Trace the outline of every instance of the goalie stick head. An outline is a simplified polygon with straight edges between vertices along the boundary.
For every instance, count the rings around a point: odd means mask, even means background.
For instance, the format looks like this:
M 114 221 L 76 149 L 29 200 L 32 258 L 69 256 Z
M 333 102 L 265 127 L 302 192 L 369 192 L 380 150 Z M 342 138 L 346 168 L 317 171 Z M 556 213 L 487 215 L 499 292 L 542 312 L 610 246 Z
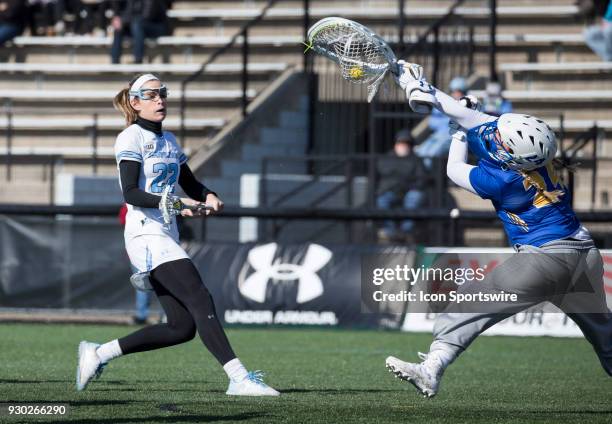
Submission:
M 387 72 L 398 73 L 397 61 L 393 52 L 386 42 L 370 29 L 356 22 L 339 17 L 327 17 L 316 22 L 309 30 L 307 35 L 308 41 L 307 50 L 311 49 L 337 63 L 345 80 L 358 84 L 364 84 L 368 86 L 368 103 L 373 99 Z

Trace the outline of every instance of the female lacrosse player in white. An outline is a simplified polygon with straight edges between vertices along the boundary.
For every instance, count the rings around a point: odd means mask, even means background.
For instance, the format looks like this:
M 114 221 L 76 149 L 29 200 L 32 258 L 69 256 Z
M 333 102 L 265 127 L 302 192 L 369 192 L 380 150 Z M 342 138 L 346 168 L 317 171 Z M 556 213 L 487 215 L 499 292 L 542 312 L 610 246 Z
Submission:
M 146 275 L 167 316 L 167 322 L 146 327 L 126 336 L 100 345 L 84 341 L 79 346 L 77 377 L 77 390 L 83 390 L 94 376 L 98 376 L 109 361 L 123 355 L 176 345 L 193 339 L 197 331 L 203 343 L 223 367 L 229 379 L 228 395 L 257 396 L 278 396 L 278 392 L 264 383 L 259 372 L 248 372 L 234 353 L 218 319 L 212 298 L 193 263 L 178 242 L 178 233 L 175 218 L 168 226 L 159 207 L 162 192 L 168 186 L 173 187 L 177 182 L 189 197 L 176 202 L 177 212 L 186 217 L 200 214 L 184 207 L 197 205 L 204 202 L 212 208 L 206 214 L 221 211 L 223 204 L 216 195 L 195 179 L 173 134 L 162 129 L 162 122 L 166 116 L 167 89 L 155 75 L 145 74 L 136 78 L 114 98 L 114 106 L 125 115 L 127 128 L 118 135 L 115 146 L 121 188 L 128 207 L 125 229 L 126 249 L 133 267 L 141 277 Z
M 602 259 L 587 229 L 581 225 L 571 207 L 570 195 L 557 175 L 552 163 L 557 147 L 555 134 L 545 122 L 528 115 L 509 113 L 496 118 L 469 107 L 475 101 L 468 99 L 460 102 L 428 84 L 422 77 L 422 68 L 418 65 L 401 62 L 402 67 L 399 82 L 414 110 L 423 111 L 434 106 L 457 124 L 452 130 L 452 139 L 447 166 L 448 177 L 460 187 L 485 199 L 491 200 L 510 240 L 517 253 L 495 268 L 480 285 L 462 285 L 457 292 L 483 291 L 519 293 L 518 302 L 498 305 L 485 312 L 471 307 L 453 307 L 438 316 L 434 328 L 434 339 L 428 354 L 420 354 L 422 363 L 409 363 L 390 356 L 386 361 L 387 368 L 398 377 L 412 383 L 424 396 L 431 397 L 437 393 L 443 372 L 471 343 L 478 335 L 496 323 L 544 300 L 548 300 L 564 311 L 577 324 L 593 347 L 605 371 L 612 376 L 612 314 L 607 307 L 603 286 L 603 272 Z M 479 159 L 477 167 L 467 163 L 468 147 Z M 587 284 L 586 295 L 576 295 L 581 284 Z

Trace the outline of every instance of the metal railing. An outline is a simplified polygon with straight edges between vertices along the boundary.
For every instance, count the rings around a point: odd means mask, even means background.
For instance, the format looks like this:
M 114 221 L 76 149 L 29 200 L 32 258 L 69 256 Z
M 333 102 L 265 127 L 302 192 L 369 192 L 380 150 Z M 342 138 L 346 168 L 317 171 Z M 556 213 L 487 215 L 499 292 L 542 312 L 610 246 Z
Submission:
M 15 114 L 10 103 L 6 101 L 5 106 L 6 127 L 5 132 L 5 143 L 6 151 L 3 162 L 6 168 L 6 172 L 7 180 L 10 181 L 12 177 L 12 166 L 13 162 L 12 158 L 18 156 L 30 156 L 34 164 L 34 157 L 41 156 L 41 163 L 46 163 L 49 156 L 58 157 L 64 157 L 60 154 L 55 154 L 51 155 L 45 154 L 40 155 L 36 154 L 24 155 L 25 154 L 14 153 L 14 144 L 13 142 L 15 130 L 14 119 Z M 100 131 L 99 124 L 99 113 L 92 113 L 90 123 L 78 128 L 87 134 L 90 140 L 91 154 L 90 159 L 86 162 L 91 164 L 93 174 L 97 174 L 98 165 L 100 161 L 99 152 L 99 135 Z
M 379 154 L 388 151 L 392 146 L 396 133 L 401 129 L 413 129 L 426 117 L 411 111 L 403 94 L 390 79 L 382 86 L 377 97 L 368 105 L 364 100 L 366 96 L 365 87 L 348 83 L 340 78 L 335 64 L 326 59 L 312 55 L 312 61 L 307 69 L 312 76 L 311 102 L 309 138 L 309 153 L 325 155 Z M 465 0 L 456 0 L 444 15 L 430 25 L 424 32 L 406 34 L 405 29 L 405 1 L 398 1 L 399 12 L 398 25 L 395 30 L 378 31 L 390 44 L 399 57 L 423 65 L 429 80 L 435 85 L 445 87 L 454 76 L 468 77 L 473 73 L 475 47 L 473 26 L 469 26 L 454 12 Z M 370 185 L 375 183 L 375 163 L 368 164 Z M 375 202 L 373 185 L 367 190 L 370 194 L 368 205 L 373 208 Z
M 382 153 L 390 148 L 396 131 L 403 128 L 411 128 L 417 125 L 425 116 L 412 113 L 408 106 L 404 94 L 389 78 L 380 89 L 380 93 L 370 105 L 365 102 L 365 87 L 348 83 L 340 78 L 335 64 L 324 58 L 312 55 L 313 60 L 309 71 L 315 75 L 315 92 L 313 132 L 314 140 L 312 154 Z M 454 76 L 471 76 L 474 66 L 474 32 L 472 27 L 463 24 L 462 19 L 453 13 L 455 7 L 433 24 L 422 34 L 411 33 L 409 38 L 403 35 L 405 53 L 398 56 L 424 66 L 428 79 L 440 87 L 445 87 Z M 397 33 L 381 34 L 395 50 L 400 50 L 399 37 Z
M 61 166 L 63 159 L 61 155 L 17 155 L 8 153 L 0 156 L 6 165 L 6 175 L 7 181 L 11 181 L 11 166 L 29 165 L 42 166 L 42 182 L 49 182 L 49 188 L 48 197 L 50 205 L 54 204 L 56 167 Z
M 379 174 L 375 173 L 373 183 L 369 176 L 369 166 L 373 162 L 375 169 L 379 169 L 378 162 L 382 160 L 389 160 L 390 155 L 374 154 L 352 154 L 350 155 L 308 155 L 296 158 L 284 157 L 262 157 L 262 167 L 259 190 L 259 206 L 266 208 L 286 208 L 298 204 L 308 209 L 333 210 L 343 208 L 365 209 L 370 208 L 368 200 L 380 194 L 375 189 L 373 193 L 368 192 L 378 187 Z M 422 208 L 443 208 L 449 211 L 457 205 L 447 191 L 447 180 L 442 169 L 445 165 L 445 159 L 434 159 L 430 171 L 422 182 L 425 200 Z M 282 175 L 275 175 L 276 166 L 286 167 L 290 163 L 301 165 L 303 169 L 311 169 L 312 173 L 305 177 L 305 181 L 296 184 L 281 193 L 278 179 L 282 180 Z M 264 225 L 260 227 L 261 236 L 267 239 L 275 239 L 291 222 L 286 220 L 280 221 L 269 219 L 270 225 Z M 432 242 L 446 240 L 444 228 L 431 226 L 430 231 Z M 376 239 L 376 226 L 369 222 L 365 230 L 367 234 L 361 234 L 360 238 Z M 314 239 L 318 233 L 326 231 L 326 227 L 315 229 L 309 236 Z M 347 226 L 345 231 L 348 241 L 352 241 L 353 231 Z M 330 222 L 329 227 L 333 227 L 334 223 Z
M 99 153 L 99 137 L 100 131 L 98 114 L 94 113 L 91 118 L 91 124 L 83 126 L 83 131 L 88 133 L 90 139 L 91 155 L 74 156 L 70 156 L 59 154 L 23 154 L 14 152 L 15 147 L 13 142 L 15 129 L 14 126 L 14 113 L 9 102 L 5 102 L 5 114 L 7 123 L 5 133 L 5 143 L 6 149 L 5 153 L 0 154 L 0 163 L 4 164 L 5 170 L 5 179 L 9 182 L 13 180 L 14 176 L 13 168 L 16 166 L 42 166 L 42 182 L 49 182 L 49 195 L 48 193 L 49 204 L 54 204 L 55 188 L 55 180 L 57 169 L 65 165 L 91 165 L 92 175 L 97 175 L 100 165 L 115 164 L 115 158 L 101 157 Z
M 603 129 L 594 124 L 591 128 L 584 132 L 577 135 L 568 147 L 566 146 L 562 137 L 559 146 L 560 154 L 559 159 L 565 168 L 565 176 L 564 180 L 567 181 L 568 188 L 572 196 L 572 207 L 575 203 L 575 172 L 585 168 L 591 168 L 590 191 L 590 199 L 591 209 L 595 209 L 597 190 L 597 186 L 599 163 L 600 161 L 609 162 L 611 158 L 601 158 L 598 154 L 598 145 L 605 136 Z M 590 157 L 586 157 L 581 153 L 590 146 Z
M 501 231 L 501 225 L 494 211 L 460 210 L 456 213 L 450 214 L 446 208 L 421 208 L 413 210 L 391 210 L 342 208 L 334 209 L 312 209 L 300 207 L 280 207 L 276 208 L 227 206 L 221 215 L 217 215 L 215 219 L 236 219 L 249 217 L 264 220 L 305 220 L 317 222 L 326 221 L 334 221 L 343 223 L 376 222 L 391 220 L 403 220 L 408 219 L 416 221 L 420 225 L 429 222 L 439 228 L 443 228 L 448 235 L 448 241 L 445 245 L 453 246 L 461 243 L 461 234 L 468 228 L 497 228 Z M 116 217 L 121 205 L 57 206 L 48 206 L 13 204 L 0 204 L 0 215 L 15 216 L 44 216 L 51 217 L 59 215 Z M 612 221 L 612 211 L 577 211 L 578 218 L 585 223 L 608 223 Z M 370 242 L 360 233 L 359 239 L 354 242 Z M 600 234 L 610 235 L 609 227 L 606 231 L 599 230 Z M 303 241 L 315 241 L 311 238 L 304 237 Z M 600 244 L 599 247 L 610 247 L 609 240 L 607 245 Z M 268 240 L 262 236 L 258 241 L 262 242 Z
M 448 47 L 444 53 L 454 56 L 467 56 L 467 66 L 463 67 L 459 66 L 459 70 L 452 67 L 450 68 L 456 73 L 452 76 L 460 75 L 467 76 L 473 72 L 474 38 L 474 27 L 466 25 L 468 42 L 467 46 L 463 46 L 461 42 L 466 40 L 457 39 L 458 33 L 458 24 L 463 25 L 462 20 L 456 13 L 456 9 L 463 4 L 466 0 L 456 0 L 454 4 L 449 8 L 446 14 L 433 23 L 413 42 L 407 47 L 401 37 L 398 46 L 398 52 L 400 57 L 404 57 L 422 65 L 430 72 L 429 77 L 432 84 L 436 86 L 440 83 L 439 75 L 441 64 L 442 42 Z M 444 27 L 451 27 L 453 31 L 447 31 L 446 37 L 443 36 Z M 432 61 L 431 66 L 429 66 L 428 59 Z M 462 49 L 467 47 L 467 51 Z
M 489 79 L 491 81 L 498 81 L 497 66 L 497 0 L 489 0 L 490 17 L 489 20 Z

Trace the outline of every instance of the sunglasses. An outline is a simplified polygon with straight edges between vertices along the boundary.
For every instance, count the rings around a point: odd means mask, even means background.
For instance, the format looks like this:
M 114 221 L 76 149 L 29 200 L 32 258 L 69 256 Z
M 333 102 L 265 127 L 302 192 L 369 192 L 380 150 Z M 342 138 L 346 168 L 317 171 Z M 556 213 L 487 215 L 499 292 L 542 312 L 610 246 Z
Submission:
M 155 100 L 159 98 L 164 99 L 168 98 L 168 90 L 164 85 L 159 88 L 142 88 L 138 90 L 134 91 L 130 91 L 130 95 L 138 98 L 142 100 Z

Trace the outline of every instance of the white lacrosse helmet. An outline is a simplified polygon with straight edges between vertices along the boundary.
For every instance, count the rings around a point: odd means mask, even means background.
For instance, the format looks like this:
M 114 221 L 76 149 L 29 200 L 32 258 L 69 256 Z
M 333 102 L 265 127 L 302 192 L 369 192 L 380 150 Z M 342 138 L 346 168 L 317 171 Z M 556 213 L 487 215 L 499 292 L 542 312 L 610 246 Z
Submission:
M 550 127 L 543 121 L 533 116 L 514 113 L 507 113 L 500 116 L 497 121 L 483 125 L 478 134 L 479 144 L 474 151 L 477 155 L 492 160 L 501 166 L 510 169 L 528 171 L 547 165 L 555 156 L 557 149 L 556 136 Z

